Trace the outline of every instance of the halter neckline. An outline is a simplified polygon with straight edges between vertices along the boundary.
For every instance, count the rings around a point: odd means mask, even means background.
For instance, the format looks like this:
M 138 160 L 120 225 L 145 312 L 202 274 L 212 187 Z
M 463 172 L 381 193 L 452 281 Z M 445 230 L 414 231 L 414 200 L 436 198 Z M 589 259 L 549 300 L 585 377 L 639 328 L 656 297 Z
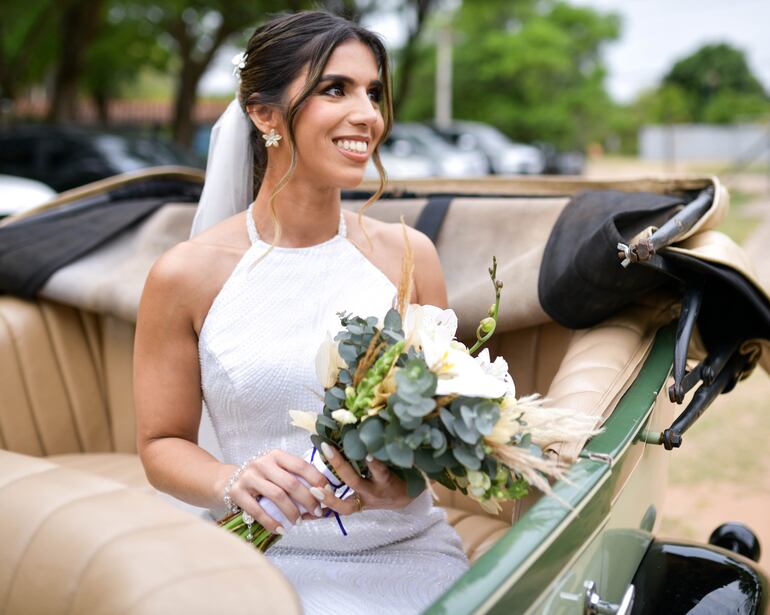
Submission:
M 292 248 L 276 246 L 274 249 L 289 250 L 295 251 L 309 249 L 328 243 L 338 238 L 345 238 L 347 235 L 347 229 L 346 224 L 342 210 L 340 210 L 340 219 L 337 234 L 331 238 L 323 242 L 309 246 Z M 252 245 L 260 242 L 265 243 L 260 237 L 257 230 L 253 215 L 253 202 L 247 207 L 246 217 L 247 231 Z

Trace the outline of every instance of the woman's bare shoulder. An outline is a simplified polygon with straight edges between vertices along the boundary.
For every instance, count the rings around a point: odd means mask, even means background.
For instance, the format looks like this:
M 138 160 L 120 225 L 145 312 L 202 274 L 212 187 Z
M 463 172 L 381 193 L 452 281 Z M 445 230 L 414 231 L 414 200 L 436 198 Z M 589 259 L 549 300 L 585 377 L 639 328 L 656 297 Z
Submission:
M 155 303 L 161 303 L 171 309 L 180 310 L 196 322 L 200 320 L 225 281 L 250 245 L 245 230 L 245 223 L 237 224 L 242 215 L 237 215 L 188 240 L 178 243 L 161 255 L 149 272 L 144 292 L 145 300 Z

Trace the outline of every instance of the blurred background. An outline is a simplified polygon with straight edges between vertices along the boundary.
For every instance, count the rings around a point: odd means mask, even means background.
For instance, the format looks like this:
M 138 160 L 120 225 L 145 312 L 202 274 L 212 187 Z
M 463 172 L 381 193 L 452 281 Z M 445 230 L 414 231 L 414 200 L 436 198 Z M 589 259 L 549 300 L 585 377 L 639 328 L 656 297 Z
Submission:
M 770 48 L 770 4 L 764 0 L 406 0 L 330 0 L 323 2 L 240 0 L 4 0 L 0 6 L 0 216 L 35 205 L 55 193 L 122 172 L 160 164 L 205 165 L 211 126 L 232 98 L 236 86 L 231 58 L 242 50 L 253 28 L 275 11 L 324 8 L 360 22 L 383 35 L 394 63 L 394 99 L 397 122 L 381 156 L 390 177 L 564 174 L 614 178 L 676 172 L 719 175 L 732 192 L 732 211 L 722 229 L 747 249 L 765 286 L 770 288 L 770 264 L 765 247 L 770 241 Z M 770 550 L 770 459 L 766 451 L 770 435 L 770 378 L 758 372 L 734 392 L 720 398 L 688 434 L 683 448 L 672 453 L 668 503 L 662 530 L 665 535 L 704 540 L 721 521 L 743 521 L 752 527 Z M 761 563 L 769 574 L 768 556 Z

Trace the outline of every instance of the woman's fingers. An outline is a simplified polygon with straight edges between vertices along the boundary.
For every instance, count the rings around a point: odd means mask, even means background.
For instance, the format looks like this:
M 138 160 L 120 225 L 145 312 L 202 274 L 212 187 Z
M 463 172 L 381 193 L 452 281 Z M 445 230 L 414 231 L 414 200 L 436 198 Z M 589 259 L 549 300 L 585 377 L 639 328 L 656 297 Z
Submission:
M 243 490 L 233 493 L 233 499 L 243 511 L 252 516 L 257 523 L 267 530 L 273 533 L 283 534 L 285 530 L 278 522 L 265 512 L 259 504 L 254 496 Z
M 274 451 L 274 459 L 277 464 L 289 472 L 303 478 L 309 485 L 323 489 L 329 482 L 318 469 L 303 459 L 282 451 Z
M 273 502 L 290 523 L 294 523 L 296 519 L 300 517 L 300 512 L 296 505 L 288 494 L 279 486 L 261 477 L 255 477 L 252 484 L 255 491 Z
M 367 465 L 372 476 L 372 480 L 377 483 L 383 483 L 389 481 L 391 477 L 390 471 L 384 463 L 376 459 L 372 458 L 367 460 Z
M 321 512 L 319 503 L 308 488 L 293 474 L 276 465 L 265 467 L 263 473 L 265 478 L 284 490 L 296 504 L 302 506 L 304 510 L 316 516 L 320 516 Z M 296 523 L 296 519 L 291 518 L 292 523 Z
M 337 474 L 344 483 L 359 493 L 366 490 L 366 482 L 353 468 L 336 449 L 324 441 L 322 444 L 322 452 L 327 461 L 334 469 Z

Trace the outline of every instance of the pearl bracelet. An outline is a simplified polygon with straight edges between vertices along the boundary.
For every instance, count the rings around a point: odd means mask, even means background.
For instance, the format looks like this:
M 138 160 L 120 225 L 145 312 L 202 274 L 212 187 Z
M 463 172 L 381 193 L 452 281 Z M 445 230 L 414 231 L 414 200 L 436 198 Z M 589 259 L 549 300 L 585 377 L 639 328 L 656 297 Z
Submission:
M 259 456 L 253 456 L 241 464 L 231 475 L 224 489 L 223 501 L 226 509 L 229 513 L 237 513 L 241 510 L 239 506 L 233 502 L 230 492 L 231 489 L 251 462 L 257 459 Z

